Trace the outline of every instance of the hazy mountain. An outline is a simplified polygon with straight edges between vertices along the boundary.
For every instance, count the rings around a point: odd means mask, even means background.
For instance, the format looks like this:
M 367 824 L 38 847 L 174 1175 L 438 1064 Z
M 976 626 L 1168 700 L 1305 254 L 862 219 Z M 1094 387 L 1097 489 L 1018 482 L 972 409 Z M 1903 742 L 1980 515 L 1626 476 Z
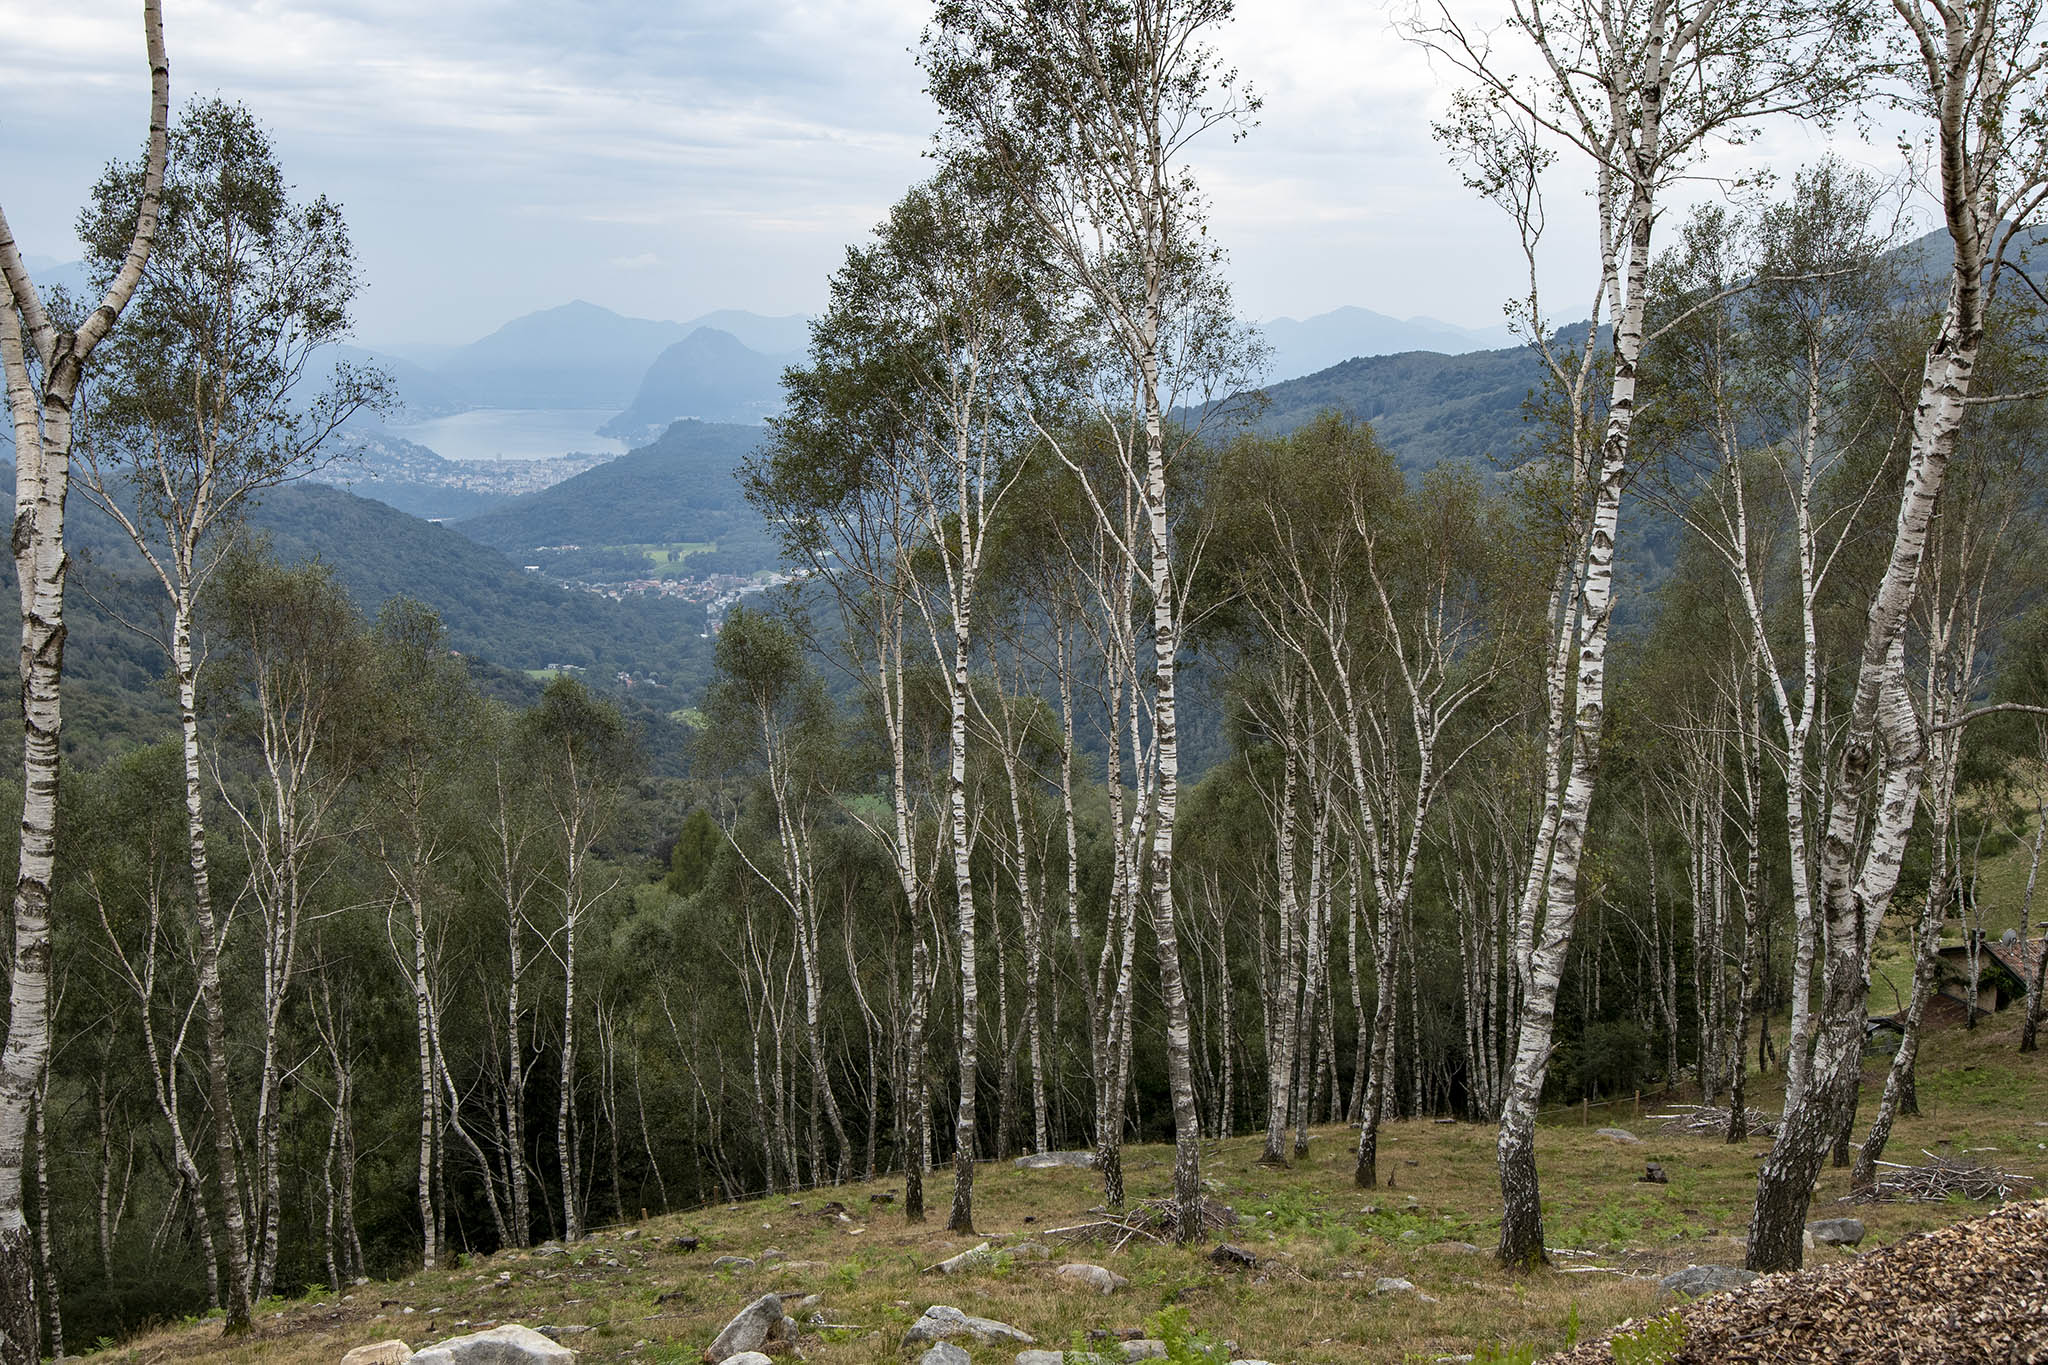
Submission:
M 692 558 L 692 566 L 707 572 L 746 572 L 774 565 L 779 554 L 761 517 L 745 499 L 735 473 L 764 436 L 760 427 L 681 421 L 671 426 L 656 443 L 618 457 L 543 490 L 513 500 L 482 515 L 454 524 L 461 533 L 518 559 L 541 546 L 577 545 L 589 549 L 611 546 L 716 542 L 717 554 Z
M 686 335 L 677 323 L 626 317 L 593 304 L 578 301 L 519 317 L 477 341 L 456 350 L 432 369 L 471 406 L 536 409 L 551 408 L 621 409 L 630 401 L 642 375 L 657 354 Z
M 1269 372 L 1278 378 L 1313 374 L 1352 358 L 1418 351 L 1458 354 L 1513 346 L 1516 342 L 1505 326 L 1471 330 L 1423 316 L 1402 320 L 1358 307 L 1344 307 L 1303 320 L 1281 317 L 1260 326 L 1273 351 Z
M 392 421 L 418 420 L 446 415 L 464 410 L 470 405 L 445 379 L 425 367 L 385 349 L 373 351 L 352 345 L 340 345 L 327 352 L 328 368 L 341 361 L 381 369 L 391 378 L 393 392 L 399 406 L 392 414 Z
M 653 439 L 678 419 L 693 418 L 711 422 L 756 423 L 781 408 L 780 376 L 785 362 L 752 350 L 727 331 L 702 326 L 658 356 L 641 381 L 639 392 L 627 409 L 597 429 L 599 433 L 629 441 Z
M 750 350 L 782 360 L 792 360 L 804 354 L 809 348 L 810 318 L 798 314 L 770 317 L 739 310 L 726 309 L 710 312 L 681 324 L 686 331 L 711 328 L 730 334 Z

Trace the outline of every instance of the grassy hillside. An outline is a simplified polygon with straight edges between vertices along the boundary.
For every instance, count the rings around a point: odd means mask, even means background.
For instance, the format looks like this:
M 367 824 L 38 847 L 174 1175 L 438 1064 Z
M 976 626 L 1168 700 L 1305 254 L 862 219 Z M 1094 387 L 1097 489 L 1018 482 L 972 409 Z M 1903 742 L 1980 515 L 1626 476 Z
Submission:
M 718 551 L 695 558 L 692 567 L 697 572 L 745 572 L 775 564 L 778 552 L 757 512 L 745 500 L 735 474 L 764 436 L 760 427 L 684 421 L 671 425 L 657 441 L 541 491 L 525 495 L 477 517 L 455 523 L 456 529 L 477 542 L 517 558 L 541 546 L 576 545 L 586 548 L 716 542 Z
M 902 1191 L 897 1179 L 706 1208 L 604 1231 L 573 1245 L 471 1258 L 452 1268 L 264 1305 L 251 1340 L 227 1345 L 212 1322 L 194 1321 L 150 1333 L 92 1358 L 105 1361 L 331 1362 L 351 1346 L 396 1335 L 416 1346 L 501 1321 L 589 1329 L 564 1336 L 588 1361 L 694 1362 L 725 1321 L 760 1293 L 817 1294 L 825 1328 L 804 1327 L 804 1358 L 827 1365 L 901 1358 L 897 1343 L 908 1324 L 935 1302 L 1015 1324 L 1054 1350 L 1095 1329 L 1152 1329 L 1169 1307 L 1210 1338 L 1237 1342 L 1238 1354 L 1294 1364 L 1423 1361 L 1518 1349 L 1551 1350 L 1662 1305 L 1656 1275 L 1692 1263 L 1738 1263 L 1762 1143 L 1660 1133 L 1651 1101 L 1554 1114 L 1539 1143 L 1554 1268 L 1522 1277 L 1497 1270 L 1486 1253 L 1499 1226 L 1491 1126 L 1394 1122 L 1383 1135 L 1382 1166 L 1393 1180 L 1376 1192 L 1351 1188 L 1349 1130 L 1317 1128 L 1309 1155 L 1284 1172 L 1258 1166 L 1256 1138 L 1204 1143 L 1204 1176 L 1242 1220 L 1230 1237 L 1259 1256 L 1257 1270 L 1221 1269 L 1206 1254 L 1135 1239 L 1121 1248 L 1052 1231 L 1091 1221 L 1101 1193 L 1092 1173 L 1069 1169 L 1018 1171 L 1007 1161 L 986 1164 L 976 1176 L 978 1237 L 942 1232 L 950 1181 L 942 1172 L 927 1185 L 933 1221 L 908 1226 L 898 1205 L 869 1198 Z M 1892 1151 L 1903 1162 L 1945 1140 L 2011 1170 L 2048 1177 L 2048 1054 L 2018 1057 L 2010 1016 L 1975 1032 L 1931 1037 L 1920 1074 L 1924 1117 L 1900 1121 Z M 1811 1217 L 1857 1216 L 1869 1226 L 1865 1249 L 1984 1211 L 1972 1203 L 1840 1205 L 1847 1172 L 1826 1171 Z M 1171 1188 L 1171 1148 L 1129 1148 L 1125 1166 L 1133 1200 L 1160 1198 Z M 1021 1248 L 957 1277 L 922 1272 L 985 1238 L 1000 1249 L 1050 1243 L 1050 1261 Z M 1064 1260 L 1102 1264 L 1131 1282 L 1106 1298 L 1051 1273 Z M 759 1257 L 772 1247 L 781 1265 L 715 1270 L 717 1256 Z M 979 1365 L 1009 1365 L 1016 1347 L 973 1349 Z M 1644 1141 L 1627 1145 L 1597 1133 L 1602 1124 L 1630 1129 Z M 1420 1292 L 1374 1293 L 1380 1277 L 1401 1277 Z M 1647 1160 L 1663 1164 L 1669 1184 L 1637 1181 Z M 1823 1248 L 1807 1254 L 1811 1266 L 1854 1254 Z M 1876 1059 L 1866 1074 L 1866 1095 L 1882 1080 Z M 698 1236 L 702 1249 L 686 1253 L 672 1239 Z M 850 1222 L 826 1211 L 829 1200 L 845 1205 Z

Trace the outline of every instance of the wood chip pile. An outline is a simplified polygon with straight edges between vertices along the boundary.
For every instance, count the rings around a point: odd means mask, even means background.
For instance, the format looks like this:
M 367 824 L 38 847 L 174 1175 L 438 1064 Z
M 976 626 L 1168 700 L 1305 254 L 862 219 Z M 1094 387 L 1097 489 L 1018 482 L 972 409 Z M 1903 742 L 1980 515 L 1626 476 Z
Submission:
M 2048 1201 L 2028 1201 L 1874 1250 L 1852 1260 L 1789 1274 L 1767 1275 L 1742 1288 L 1689 1303 L 1679 1308 L 1685 1341 L 1675 1354 L 1659 1357 L 1672 1365 L 2016 1365 L 2048 1360 Z M 1547 1358 L 1554 1365 L 1606 1365 L 1617 1357 L 1605 1339 Z M 1637 1324 L 1623 1324 L 1614 1335 L 1628 1335 Z
M 1958 1195 L 1973 1200 L 2005 1199 L 2032 1192 L 2033 1177 L 2005 1172 L 1989 1165 L 1930 1155 L 1930 1164 L 1915 1166 L 1878 1161 L 1877 1166 L 1882 1174 L 1871 1191 L 1851 1197 L 1860 1202 L 1941 1202 Z

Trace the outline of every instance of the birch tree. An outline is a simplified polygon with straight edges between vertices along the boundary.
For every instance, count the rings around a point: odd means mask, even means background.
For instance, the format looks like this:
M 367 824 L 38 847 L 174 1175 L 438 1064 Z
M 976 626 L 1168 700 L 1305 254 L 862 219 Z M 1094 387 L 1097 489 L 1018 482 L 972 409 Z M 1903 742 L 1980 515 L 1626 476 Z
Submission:
M 1578 913 L 1578 885 L 1606 715 L 1606 656 L 1614 599 L 1614 559 L 1623 489 L 1629 477 L 1639 372 L 1648 340 L 1646 308 L 1654 231 L 1663 197 L 1716 143 L 1742 140 L 1775 113 L 1824 113 L 1843 99 L 1863 21 L 1856 9 L 1790 5 L 1778 0 L 1512 0 L 1508 28 L 1527 42 L 1534 75 L 1518 74 L 1510 58 L 1440 5 L 1411 21 L 1409 32 L 1472 79 L 1438 133 L 1464 160 L 1472 186 L 1507 209 L 1522 235 L 1530 291 L 1510 310 L 1564 404 L 1566 544 L 1553 585 L 1543 814 L 1517 917 L 1514 958 L 1523 1003 L 1497 1152 L 1505 1213 L 1498 1257 L 1506 1265 L 1525 1266 L 1544 1260 L 1540 1195 L 1534 1155 L 1535 1125 L 1555 1036 L 1556 996 Z M 1597 231 L 1590 329 L 1575 356 L 1553 340 L 1540 289 L 1537 246 L 1544 230 L 1543 187 L 1561 151 L 1592 187 Z M 1602 348 L 1607 382 L 1596 411 L 1591 357 Z
M 1777 1270 L 1800 1265 L 1804 1219 L 1820 1164 L 1851 1106 L 1858 1085 L 1869 955 L 1894 893 L 1924 774 L 1925 739 L 1907 690 L 1903 642 L 1945 476 L 1967 408 L 2001 396 L 1972 392 L 1989 303 L 1996 296 L 2016 234 L 2037 219 L 2048 192 L 2048 122 L 2044 122 L 2043 13 L 2032 0 L 1968 0 L 1959 4 L 1894 0 L 1902 58 L 1899 99 L 1931 128 L 1933 184 L 1950 245 L 1947 304 L 1929 342 L 1914 407 L 1893 538 L 1870 594 L 1839 754 L 1827 779 L 1829 804 L 1817 882 L 1823 954 L 1808 1087 L 1787 1111 L 1759 1177 L 1747 1263 L 1752 1270 Z
M 1147 878 L 1166 1026 L 1169 1085 L 1177 1138 L 1175 1185 L 1180 1239 L 1200 1236 L 1199 1121 L 1189 1049 L 1188 1010 L 1175 922 L 1172 869 L 1179 777 L 1177 669 L 1183 625 L 1168 484 L 1178 438 L 1168 431 L 1168 412 L 1236 388 L 1255 360 L 1229 326 L 1227 295 L 1214 271 L 1218 251 L 1203 244 L 1201 200 L 1186 157 L 1203 133 L 1242 126 L 1255 106 L 1217 57 L 1210 38 L 1232 15 L 1230 0 L 1122 0 L 1113 4 L 1030 5 L 1011 0 L 945 0 L 925 36 L 922 59 L 949 133 L 1005 177 L 1042 240 L 1049 276 L 1101 330 L 1104 355 L 1115 357 L 1114 405 L 1103 409 L 1119 433 L 1120 482 L 1128 482 L 1142 510 L 1141 536 L 1119 548 L 1140 570 L 1152 618 L 1151 723 L 1156 737 Z M 1097 490 L 1092 500 L 1105 530 L 1113 530 L 1114 490 Z
M 159 0 L 143 0 L 143 27 L 151 85 L 148 145 L 142 186 L 123 259 L 96 308 L 78 326 L 53 315 L 34 283 L 4 213 L 0 211 L 0 361 L 13 437 L 17 484 L 12 542 L 21 609 L 20 682 L 24 720 L 23 791 L 9 980 L 9 1024 L 0 1057 L 0 1360 L 16 1365 L 36 1360 L 38 1335 L 33 1243 L 23 1201 L 24 1155 L 30 1115 L 50 1053 L 49 1028 L 51 880 L 56 857 L 66 568 L 64 513 L 74 436 L 73 411 L 89 358 L 110 333 L 138 287 L 158 230 L 167 143 L 169 83 Z
M 80 446 L 82 490 L 128 536 L 166 596 L 169 611 L 163 625 L 134 623 L 164 648 L 171 661 L 184 750 L 189 859 L 201 958 L 200 982 L 209 1069 L 226 1095 L 226 1028 L 220 965 L 223 938 L 208 868 L 206 799 L 199 727 L 200 651 L 193 636 L 197 610 L 232 546 L 240 519 L 259 492 L 317 469 L 326 443 L 348 416 L 381 400 L 382 376 L 340 365 L 327 389 L 309 400 L 300 390 L 310 364 L 345 333 L 358 280 L 345 223 L 330 200 L 293 203 L 269 137 L 246 108 L 215 98 L 188 105 L 171 134 L 156 244 L 125 328 L 108 344 L 107 365 L 88 390 L 90 422 Z M 78 226 L 98 281 L 111 281 L 123 266 L 123 232 L 152 172 L 146 159 L 109 166 Z M 217 1172 L 231 1221 L 236 1217 L 231 1152 L 217 1128 Z

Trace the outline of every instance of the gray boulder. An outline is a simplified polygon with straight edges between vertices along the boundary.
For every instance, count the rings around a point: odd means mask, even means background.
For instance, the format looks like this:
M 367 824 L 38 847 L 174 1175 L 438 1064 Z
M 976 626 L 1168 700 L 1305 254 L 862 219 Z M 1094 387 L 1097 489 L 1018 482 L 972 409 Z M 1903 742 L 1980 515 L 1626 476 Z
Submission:
M 340 1365 L 402 1365 L 413 1358 L 414 1353 L 404 1341 L 397 1339 L 388 1339 L 383 1341 L 361 1345 L 351 1349 L 341 1359 Z
M 1069 1263 L 1059 1267 L 1054 1273 L 1061 1279 L 1106 1295 L 1129 1284 L 1128 1280 L 1102 1266 L 1085 1263 Z
M 728 1358 L 724 1365 L 775 1365 L 773 1358 L 761 1352 L 755 1351 L 748 1351 Z
M 1806 1230 L 1815 1242 L 1822 1245 L 1852 1247 L 1859 1245 L 1866 1235 L 1866 1227 L 1861 1220 L 1851 1217 L 1814 1220 L 1806 1225 Z
M 717 1270 L 725 1270 L 742 1271 L 754 1269 L 757 1262 L 749 1258 L 727 1255 L 716 1258 L 712 1263 L 712 1269 Z
M 1416 1292 L 1416 1287 L 1411 1281 L 1397 1277 L 1381 1277 L 1376 1280 L 1374 1293 L 1379 1295 Z
M 1132 1362 L 1166 1359 L 1168 1350 L 1163 1340 L 1152 1338 L 1141 1338 L 1122 1343 L 1125 1362 Z
M 1457 1240 L 1448 1240 L 1429 1244 L 1429 1250 L 1466 1255 L 1480 1254 L 1483 1248 L 1470 1242 Z
M 1757 1273 L 1740 1267 L 1727 1265 L 1695 1265 L 1663 1276 L 1658 1283 L 1665 1292 L 1692 1297 L 1698 1297 L 1722 1292 L 1743 1286 L 1758 1278 Z
M 956 1275 L 978 1267 L 992 1259 L 991 1243 L 984 1241 L 973 1248 L 941 1261 L 930 1269 L 946 1275 Z
M 731 1319 L 706 1350 L 703 1359 L 711 1365 L 716 1365 L 740 1354 L 757 1350 L 781 1330 L 786 1317 L 779 1295 L 771 1293 L 760 1297 Z
M 576 1358 L 575 1352 L 522 1325 L 511 1324 L 439 1342 L 412 1356 L 408 1365 L 572 1365 Z
M 1596 1130 L 1597 1135 L 1625 1145 L 1641 1145 L 1642 1139 L 1625 1129 L 1610 1127 L 1604 1127 Z
M 1096 1163 L 1096 1154 L 1092 1151 L 1056 1151 L 1030 1154 L 1016 1159 L 1013 1164 L 1018 1170 L 1032 1170 L 1062 1168 L 1093 1169 Z
M 1020 1329 L 1000 1321 L 967 1315 L 956 1307 L 933 1304 L 906 1332 L 900 1344 L 906 1348 L 963 1337 L 985 1346 L 1009 1345 L 1028 1346 L 1035 1345 L 1035 1338 Z
M 1017 1353 L 1014 1365 L 1110 1365 L 1106 1358 L 1092 1352 L 1075 1353 L 1034 1349 Z
M 928 1349 L 919 1357 L 919 1365 L 971 1365 L 971 1358 L 966 1350 L 950 1342 L 939 1342 Z

